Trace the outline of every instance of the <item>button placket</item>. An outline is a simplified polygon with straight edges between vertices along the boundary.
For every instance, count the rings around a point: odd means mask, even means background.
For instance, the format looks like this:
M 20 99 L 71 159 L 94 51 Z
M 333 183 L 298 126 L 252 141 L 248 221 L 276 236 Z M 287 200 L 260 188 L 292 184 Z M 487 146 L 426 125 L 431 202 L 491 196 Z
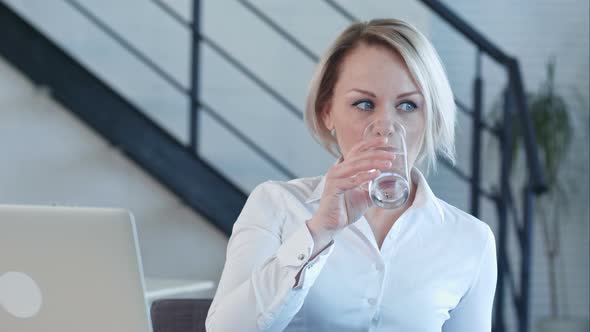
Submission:
M 371 320 L 371 321 L 373 324 L 377 324 L 379 321 L 379 314 L 377 314 L 379 313 L 375 314 Z
M 383 272 L 384 268 L 384 264 L 380 262 L 376 262 L 378 263 L 374 263 L 374 269 L 378 272 Z
M 372 283 L 372 287 L 367 294 L 368 295 L 365 299 L 369 306 L 374 307 L 379 303 L 380 294 L 382 294 L 385 280 L 385 267 L 382 256 L 377 256 L 371 265 L 374 273 L 375 282 Z

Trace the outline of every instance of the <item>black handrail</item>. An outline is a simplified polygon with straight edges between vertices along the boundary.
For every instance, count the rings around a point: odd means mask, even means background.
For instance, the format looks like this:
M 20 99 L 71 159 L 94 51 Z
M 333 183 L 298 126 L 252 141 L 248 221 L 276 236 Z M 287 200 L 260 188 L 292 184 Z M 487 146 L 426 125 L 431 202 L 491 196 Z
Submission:
M 194 29 L 191 23 L 182 17 L 166 4 L 160 0 L 152 0 L 153 3 L 159 7 L 173 19 L 186 28 L 192 31 L 193 38 L 197 38 L 205 44 L 212 48 L 216 53 L 253 82 L 283 106 L 295 116 L 301 120 L 303 119 L 303 112 L 294 105 L 268 84 L 261 79 L 228 52 L 219 45 L 199 31 Z
M 205 111 L 220 124 L 234 134 L 237 138 L 241 140 L 249 147 L 253 150 L 269 163 L 290 179 L 295 178 L 296 175 L 261 148 L 249 138 L 244 134 L 239 131 L 235 126 L 231 125 L 231 123 L 221 116 L 218 113 L 202 102 L 200 102 L 200 107 Z
M 469 24 L 438 0 L 419 0 L 423 3 L 444 20 L 472 42 L 473 44 L 477 45 L 479 49 L 489 55 L 498 62 L 502 64 L 507 65 L 512 59 L 496 46 L 492 43 L 482 34 L 476 30 Z
M 77 1 L 75 0 L 64 0 L 64 2 L 68 4 L 83 16 L 120 45 L 127 51 L 137 58 L 145 65 L 178 91 L 183 94 L 188 94 L 191 92 L 168 73 L 159 66 L 142 52 L 135 47 L 109 26 Z
M 267 15 L 264 13 L 257 7 L 249 1 L 245 0 L 238 0 L 236 1 L 245 7 L 248 10 L 258 18 L 266 24 L 273 30 L 290 43 L 295 47 L 309 59 L 315 63 L 319 61 L 319 56 L 312 51 L 308 48 L 301 42 L 275 22 Z
M 112 29 L 95 15 L 75 0 L 63 0 L 69 5 L 94 24 L 107 35 L 112 38 L 124 48 L 161 77 L 179 92 L 189 97 L 191 101 L 195 103 L 204 110 L 223 127 L 235 136 L 239 138 L 242 142 L 270 164 L 276 168 L 288 178 L 294 178 L 295 174 L 252 141 L 236 127 L 232 125 L 210 106 L 201 101 L 195 99 L 191 92 L 179 82 L 125 39 Z
M 440 162 L 444 165 L 453 173 L 460 179 L 471 184 L 473 183 L 473 179 L 463 171 L 454 165 L 449 161 L 445 158 L 440 158 Z M 498 198 L 497 194 L 485 189 L 480 186 L 477 186 L 478 193 L 491 201 L 496 201 Z
M 323 1 L 327 4 L 334 10 L 346 19 L 351 22 L 356 22 L 361 21 L 353 15 L 344 8 L 334 1 L 332 0 L 325 0 Z
M 518 111 L 522 121 L 526 155 L 527 159 L 527 164 L 531 173 L 531 178 L 533 190 L 538 194 L 545 192 L 547 189 L 547 184 L 543 172 L 537 150 L 529 113 L 520 72 L 519 65 L 517 60 L 507 55 L 460 17 L 447 7 L 437 0 L 419 0 L 423 3 L 467 38 L 478 47 L 478 49 L 486 53 L 500 64 L 504 65 L 508 69 L 509 77 L 516 95 L 515 98 L 518 105 Z
M 467 115 L 471 117 L 475 116 L 474 115 L 474 112 L 467 106 L 462 102 L 456 98 L 455 99 L 455 103 L 457 107 L 457 111 L 458 110 Z M 480 127 L 483 129 L 487 130 L 488 132 L 494 136 L 499 137 L 500 133 L 498 129 L 492 126 L 487 123 L 482 119 L 480 123 Z

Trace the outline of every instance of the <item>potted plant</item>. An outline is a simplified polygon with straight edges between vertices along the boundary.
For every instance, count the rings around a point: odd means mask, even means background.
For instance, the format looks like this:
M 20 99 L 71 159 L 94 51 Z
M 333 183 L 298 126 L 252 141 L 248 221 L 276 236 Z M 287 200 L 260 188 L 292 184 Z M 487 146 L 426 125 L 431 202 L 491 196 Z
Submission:
M 536 214 L 543 236 L 544 252 L 547 259 L 550 301 L 550 316 L 541 319 L 537 322 L 538 332 L 586 332 L 590 331 L 589 320 L 571 317 L 559 310 L 557 260 L 561 254 L 560 231 L 563 221 L 559 219 L 558 212 L 568 208 L 568 193 L 559 172 L 565 160 L 572 142 L 573 133 L 572 118 L 571 112 L 563 97 L 558 94 L 555 87 L 555 62 L 552 58 L 547 65 L 547 78 L 538 92 L 527 94 L 527 100 L 534 133 L 548 187 L 547 193 L 540 197 L 536 206 L 538 210 Z M 513 141 L 512 162 L 516 162 L 521 154 L 521 128 L 519 114 L 513 114 Z M 491 113 L 496 122 L 499 117 L 499 103 L 495 104 Z

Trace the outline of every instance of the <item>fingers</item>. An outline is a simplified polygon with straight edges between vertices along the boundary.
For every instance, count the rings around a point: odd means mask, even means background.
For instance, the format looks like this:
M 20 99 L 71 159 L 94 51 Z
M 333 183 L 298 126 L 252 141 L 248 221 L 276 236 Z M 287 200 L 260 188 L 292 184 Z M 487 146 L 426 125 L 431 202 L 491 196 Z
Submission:
M 395 155 L 387 151 L 372 149 L 382 146 L 386 143 L 386 138 L 378 137 L 373 139 L 359 142 L 349 150 L 347 158 L 340 163 L 331 167 L 326 175 L 329 181 L 329 186 L 336 190 L 336 192 L 340 193 L 357 187 L 364 183 L 372 180 L 381 174 L 381 171 L 387 171 L 391 168 L 395 159 Z
M 342 193 L 352 189 L 358 188 L 362 184 L 370 181 L 378 177 L 382 172 L 378 170 L 371 172 L 364 172 L 356 174 L 353 176 L 345 177 L 341 178 L 333 179 L 333 184 L 337 192 Z
M 396 158 L 395 154 L 385 150 L 376 149 L 378 150 L 369 150 L 360 152 L 354 155 L 349 155 L 346 159 L 342 161 L 339 165 L 344 165 L 348 163 L 354 163 L 360 160 L 366 159 L 381 160 L 388 160 L 393 162 Z
M 379 169 L 383 171 L 389 169 L 396 158 L 396 156 L 390 152 L 379 150 L 368 150 L 348 158 L 340 163 L 334 166 L 329 171 L 333 177 L 340 177 L 351 176 L 364 171 L 368 171 L 372 169 Z
M 387 152 L 381 151 L 369 151 L 358 158 L 354 160 L 348 160 L 332 167 L 327 174 L 329 186 L 336 190 L 335 192 L 340 193 L 357 187 L 364 183 L 372 180 L 381 174 L 381 171 L 385 171 L 391 168 L 393 156 Z
M 340 178 L 353 176 L 359 173 L 367 172 L 374 169 L 384 171 L 389 169 L 392 165 L 392 161 L 384 158 L 385 159 L 362 159 L 348 162 L 338 165 L 331 170 L 329 176 L 333 178 Z
M 377 137 L 375 138 L 361 141 L 353 146 L 348 153 L 350 155 L 354 155 L 357 153 L 368 150 L 368 149 L 381 146 L 385 144 L 387 140 L 385 137 Z

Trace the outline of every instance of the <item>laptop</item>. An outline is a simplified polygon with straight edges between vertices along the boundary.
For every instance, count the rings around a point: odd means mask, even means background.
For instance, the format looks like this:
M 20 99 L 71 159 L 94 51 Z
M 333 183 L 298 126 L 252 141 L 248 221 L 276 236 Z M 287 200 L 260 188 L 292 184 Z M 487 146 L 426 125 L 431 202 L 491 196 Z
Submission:
M 151 324 L 144 295 L 145 287 L 134 219 L 128 211 L 119 209 L 25 206 L 14 206 L 0 205 L 0 331 L 17 332 L 57 331 L 62 332 L 142 332 L 151 331 Z

